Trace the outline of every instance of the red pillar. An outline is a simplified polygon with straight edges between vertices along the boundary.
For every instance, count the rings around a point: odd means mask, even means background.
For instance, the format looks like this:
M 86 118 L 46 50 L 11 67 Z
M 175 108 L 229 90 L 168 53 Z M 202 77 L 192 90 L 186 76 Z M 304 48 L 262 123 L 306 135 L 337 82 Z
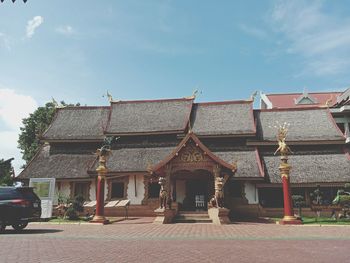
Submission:
M 291 196 L 289 177 L 290 170 L 291 168 L 289 164 L 287 162 L 287 157 L 283 157 L 281 158 L 282 162 L 279 168 L 280 169 L 283 188 L 284 208 L 284 215 L 283 219 L 278 223 L 282 224 L 302 224 L 302 221 L 294 216 L 294 214 Z
M 100 223 L 105 224 L 109 223 L 109 220 L 106 219 L 104 215 L 104 193 L 105 177 L 103 173 L 103 175 L 99 174 L 97 178 L 97 184 L 96 203 L 96 211 L 95 215 L 92 220 L 91 223 Z

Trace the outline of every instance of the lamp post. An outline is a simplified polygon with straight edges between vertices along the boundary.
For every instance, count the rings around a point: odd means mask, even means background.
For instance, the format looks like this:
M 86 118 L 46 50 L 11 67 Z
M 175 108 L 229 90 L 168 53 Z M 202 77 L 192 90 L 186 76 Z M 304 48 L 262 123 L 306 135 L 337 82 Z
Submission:
M 277 150 L 276 150 L 274 154 L 280 152 L 281 158 L 280 156 L 281 161 L 279 167 L 280 174 L 281 176 L 283 189 L 284 207 L 284 215 L 283 219 L 278 222 L 283 225 L 288 224 L 302 224 L 302 221 L 294 216 L 294 213 L 292 203 L 290 187 L 290 174 L 291 166 L 288 162 L 288 154 L 292 152 L 285 141 L 288 130 L 288 124 L 284 123 L 278 127 L 278 133 L 277 137 L 279 146 Z

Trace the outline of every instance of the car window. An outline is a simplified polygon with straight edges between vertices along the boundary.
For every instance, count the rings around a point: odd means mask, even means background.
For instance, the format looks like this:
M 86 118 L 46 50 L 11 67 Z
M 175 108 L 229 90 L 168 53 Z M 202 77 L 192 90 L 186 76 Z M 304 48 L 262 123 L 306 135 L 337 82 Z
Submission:
M 36 194 L 34 193 L 32 188 L 17 188 L 17 189 L 21 194 L 23 197 L 24 198 L 28 200 L 40 200 Z
M 21 198 L 21 194 L 14 188 L 0 188 L 0 200 L 8 200 Z

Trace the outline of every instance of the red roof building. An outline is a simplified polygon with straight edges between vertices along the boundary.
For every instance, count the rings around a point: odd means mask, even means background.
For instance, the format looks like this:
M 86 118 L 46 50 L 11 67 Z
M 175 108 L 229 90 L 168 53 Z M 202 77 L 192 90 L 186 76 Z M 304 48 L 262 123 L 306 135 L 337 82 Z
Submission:
M 342 94 L 342 92 L 319 92 L 309 93 L 305 91 L 303 93 L 275 94 L 265 94 L 261 93 L 261 109 L 284 108 L 294 108 L 317 107 L 321 107 L 328 106 L 330 107 L 336 104 L 338 96 Z

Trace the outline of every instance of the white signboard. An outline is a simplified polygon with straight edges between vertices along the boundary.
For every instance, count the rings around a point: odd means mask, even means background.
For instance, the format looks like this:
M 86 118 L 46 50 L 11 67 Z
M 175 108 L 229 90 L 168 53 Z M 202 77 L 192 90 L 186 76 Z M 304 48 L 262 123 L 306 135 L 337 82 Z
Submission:
M 53 203 L 55 186 L 55 178 L 30 178 L 29 185 L 29 186 L 34 188 L 34 191 L 38 196 L 41 200 L 41 207 L 42 209 L 41 218 L 51 218 L 52 216 Z

